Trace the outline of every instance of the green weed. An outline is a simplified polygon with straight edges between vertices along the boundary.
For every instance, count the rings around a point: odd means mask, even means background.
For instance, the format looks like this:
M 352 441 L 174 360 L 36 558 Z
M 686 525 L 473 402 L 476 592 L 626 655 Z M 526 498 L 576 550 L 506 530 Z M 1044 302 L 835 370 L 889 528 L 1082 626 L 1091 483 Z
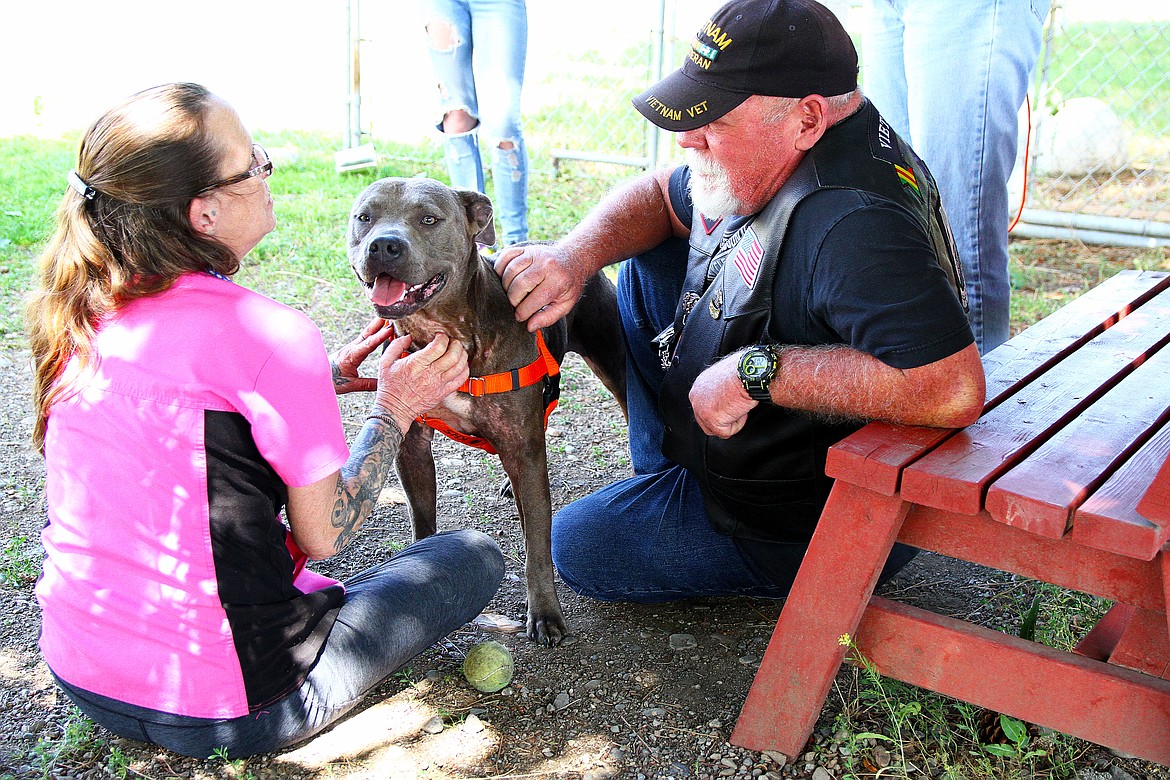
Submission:
M 842 710 L 836 717 L 834 728 L 844 740 L 845 777 L 907 778 L 929 776 L 956 780 L 977 777 L 1062 780 L 1076 776 L 1076 760 L 1084 748 L 1080 741 L 1051 731 L 1035 736 L 1026 724 L 1015 718 L 996 713 L 882 676 L 875 666 L 859 650 L 854 640 L 846 634 L 839 641 L 847 648 L 854 675 L 847 691 L 838 690 L 842 698 Z M 985 725 L 990 716 L 997 718 L 1002 738 L 988 744 Z
M 255 780 L 255 775 L 248 766 L 248 761 L 244 759 L 234 759 L 230 758 L 228 749 L 222 746 L 215 749 L 212 755 L 208 757 L 208 761 L 216 761 L 221 763 L 225 774 L 233 778 L 238 778 L 238 780 Z
M 45 779 L 70 773 L 88 764 L 87 753 L 97 752 L 102 749 L 101 743 L 95 736 L 96 725 L 74 707 L 67 717 L 63 725 L 63 733 L 59 738 L 41 737 L 28 755 L 29 765 Z
M 127 776 L 130 770 L 130 760 L 122 751 L 119 747 L 115 746 L 111 748 L 106 760 L 106 770 L 110 775 L 124 780 Z
M 18 536 L 8 540 L 0 554 L 0 583 L 19 587 L 28 585 L 35 581 L 40 574 L 41 556 L 39 546 L 30 543 L 26 536 Z

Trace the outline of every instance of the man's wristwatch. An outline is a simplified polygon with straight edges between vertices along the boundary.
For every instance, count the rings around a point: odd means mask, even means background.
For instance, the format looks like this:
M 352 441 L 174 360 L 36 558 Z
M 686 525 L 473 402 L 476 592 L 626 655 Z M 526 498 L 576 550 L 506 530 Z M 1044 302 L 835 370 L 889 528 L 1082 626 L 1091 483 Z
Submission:
M 743 354 L 738 365 L 738 371 L 739 377 L 746 391 L 751 398 L 761 402 L 770 402 L 771 398 L 769 390 L 770 384 L 778 372 L 779 366 L 779 361 L 773 346 L 761 344 L 750 347 Z

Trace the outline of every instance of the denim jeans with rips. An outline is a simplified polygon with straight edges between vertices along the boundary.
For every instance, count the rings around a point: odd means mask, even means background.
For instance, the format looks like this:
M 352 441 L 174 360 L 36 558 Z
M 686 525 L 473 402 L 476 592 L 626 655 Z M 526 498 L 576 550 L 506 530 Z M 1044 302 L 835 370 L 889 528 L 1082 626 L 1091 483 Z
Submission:
M 245 716 L 221 720 L 174 715 L 131 705 L 70 686 L 58 678 L 61 689 L 88 717 L 119 736 L 159 745 L 176 753 L 202 759 L 224 750 L 231 760 L 277 750 L 309 738 L 349 712 L 373 688 L 421 652 L 477 615 L 498 590 L 505 569 L 502 554 L 493 539 L 475 530 L 462 530 L 437 534 L 414 543 L 391 558 L 346 580 L 344 600 L 317 663 L 297 690 L 261 710 Z
M 739 596 L 779 599 L 787 595 L 804 554 L 806 545 L 739 541 L 711 529 L 698 480 L 690 472 L 662 455 L 664 425 L 657 406 L 663 373 L 658 352 L 650 341 L 672 322 L 685 277 L 688 241 L 674 238 L 655 249 L 624 262 L 619 272 L 618 297 L 627 351 L 627 402 L 629 417 L 629 444 L 634 475 L 605 487 L 562 508 L 553 518 L 552 546 L 554 562 L 563 581 L 577 593 L 604 601 L 655 603 L 701 596 Z M 916 550 L 897 544 L 882 575 L 883 582 L 913 558 Z
M 444 134 L 446 163 L 452 186 L 486 193 L 484 168 L 479 143 L 481 133 L 492 146 L 492 170 L 495 188 L 494 206 L 502 227 L 502 243 L 508 245 L 528 239 L 528 161 L 521 123 L 521 94 L 525 69 L 527 41 L 527 17 L 525 0 L 426 0 L 422 4 L 428 35 L 432 66 L 439 83 L 441 117 L 461 108 L 479 123 L 467 132 Z M 436 126 L 443 132 L 442 118 Z
M 1051 0 L 866 0 L 862 39 L 863 90 L 892 127 L 925 160 L 937 182 L 965 272 L 972 327 L 980 352 L 984 354 L 1010 337 L 1008 234 L 1011 212 L 1008 201 L 1008 182 L 1017 156 L 1018 118 L 1039 53 L 1043 23 Z

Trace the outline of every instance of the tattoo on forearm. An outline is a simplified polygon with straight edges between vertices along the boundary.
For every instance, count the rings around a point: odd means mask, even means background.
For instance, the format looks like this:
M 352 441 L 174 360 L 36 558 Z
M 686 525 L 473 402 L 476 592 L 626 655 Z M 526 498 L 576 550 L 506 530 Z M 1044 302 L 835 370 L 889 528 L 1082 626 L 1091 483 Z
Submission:
M 402 435 L 396 427 L 380 420 L 373 419 L 366 422 L 353 445 L 350 457 L 339 475 L 338 495 L 331 517 L 331 525 L 340 531 L 334 543 L 335 552 L 340 552 L 354 537 L 376 504 L 381 489 L 402 442 Z

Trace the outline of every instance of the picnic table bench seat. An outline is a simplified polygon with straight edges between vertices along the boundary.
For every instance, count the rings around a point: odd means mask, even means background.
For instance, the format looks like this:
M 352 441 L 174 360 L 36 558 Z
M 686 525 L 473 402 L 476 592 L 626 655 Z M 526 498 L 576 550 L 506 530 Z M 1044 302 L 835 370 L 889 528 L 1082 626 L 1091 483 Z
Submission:
M 836 481 L 792 590 L 784 606 L 730 741 L 739 746 L 796 755 L 803 750 L 848 648 L 840 641 L 845 634 L 881 674 L 1170 766 L 1170 633 L 1166 607 L 1170 584 L 1170 273 L 1128 271 L 1117 274 L 984 356 L 988 397 L 980 420 L 958 431 L 872 422 L 830 449 L 826 470 Z M 1114 606 L 1071 653 L 960 620 L 872 595 L 878 576 L 895 541 L 1114 601 Z

